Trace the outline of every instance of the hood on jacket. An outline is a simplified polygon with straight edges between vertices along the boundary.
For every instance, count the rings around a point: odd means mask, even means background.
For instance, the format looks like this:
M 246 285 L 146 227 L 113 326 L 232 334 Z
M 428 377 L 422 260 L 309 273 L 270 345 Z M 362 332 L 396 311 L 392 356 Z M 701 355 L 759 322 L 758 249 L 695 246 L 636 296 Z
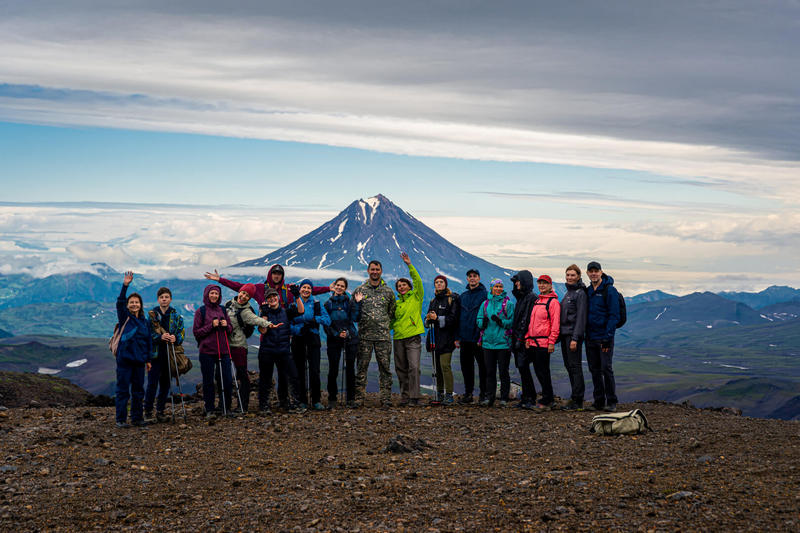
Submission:
M 272 288 L 276 288 L 280 287 L 284 284 L 285 276 L 285 270 L 282 275 L 279 283 L 274 283 L 272 279 L 272 274 L 275 269 L 280 268 L 283 272 L 283 268 L 280 264 L 276 264 L 271 266 L 268 272 L 266 279 L 266 285 Z
M 605 273 L 604 272 L 601 276 L 601 282 L 596 289 L 600 289 L 604 284 L 607 285 L 612 285 L 614 284 L 614 280 L 612 277 Z
M 512 283 L 516 284 L 516 281 L 520 281 L 520 289 L 514 288 L 511 293 L 518 299 L 520 299 L 533 292 L 534 282 L 532 273 L 527 270 L 522 270 L 510 278 Z
M 499 295 L 496 295 L 489 293 L 488 298 L 489 300 L 497 302 L 502 302 L 507 296 L 508 298 L 507 293 L 504 289 Z
M 205 287 L 203 297 L 203 304 L 207 307 L 219 306 L 222 302 L 222 290 L 220 286 L 212 284 Z M 220 299 L 215 303 L 211 303 L 209 297 L 209 293 L 214 289 L 218 291 L 220 295 Z

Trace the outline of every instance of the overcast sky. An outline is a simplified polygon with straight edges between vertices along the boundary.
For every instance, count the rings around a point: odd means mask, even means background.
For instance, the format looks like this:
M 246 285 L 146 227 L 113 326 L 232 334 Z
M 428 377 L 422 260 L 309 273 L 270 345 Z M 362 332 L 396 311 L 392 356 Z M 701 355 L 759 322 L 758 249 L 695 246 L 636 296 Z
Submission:
M 0 2 L 0 200 L 14 203 L 0 206 L 0 267 L 6 272 L 43 265 L 45 250 L 58 249 L 63 264 L 85 261 L 88 242 L 121 259 L 161 268 L 163 260 L 200 264 L 224 244 L 237 259 L 259 256 L 324 222 L 354 199 L 381 192 L 460 246 L 504 266 L 559 271 L 571 257 L 597 256 L 633 288 L 762 288 L 770 283 L 800 284 L 800 7 L 797 1 L 775 2 L 474 2 L 420 2 L 168 2 Z M 124 222 L 97 227 L 97 212 L 70 206 L 69 222 L 41 202 L 120 202 L 246 206 L 252 225 L 236 230 L 234 208 L 208 208 L 220 216 L 188 234 L 181 229 L 196 207 L 119 210 Z M 173 226 L 175 243 L 192 242 L 194 259 L 151 251 L 173 241 L 157 239 L 150 229 L 156 212 L 159 223 Z M 69 238 L 36 240 L 56 219 L 69 226 Z

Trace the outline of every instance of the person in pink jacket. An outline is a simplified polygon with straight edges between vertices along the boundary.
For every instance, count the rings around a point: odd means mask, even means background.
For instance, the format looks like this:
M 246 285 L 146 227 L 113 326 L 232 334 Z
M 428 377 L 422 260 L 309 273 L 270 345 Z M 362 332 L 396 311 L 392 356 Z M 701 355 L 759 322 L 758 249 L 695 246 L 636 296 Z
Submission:
M 533 306 L 525 339 L 525 364 L 520 369 L 523 391 L 523 408 L 532 408 L 539 411 L 553 409 L 554 397 L 550 369 L 550 356 L 553 352 L 558 341 L 560 330 L 560 305 L 557 295 L 553 290 L 551 277 L 547 275 L 541 275 L 537 280 L 539 295 Z M 532 402 L 536 397 L 536 391 L 529 364 L 533 363 L 534 371 L 541 387 L 542 399 L 533 407 Z

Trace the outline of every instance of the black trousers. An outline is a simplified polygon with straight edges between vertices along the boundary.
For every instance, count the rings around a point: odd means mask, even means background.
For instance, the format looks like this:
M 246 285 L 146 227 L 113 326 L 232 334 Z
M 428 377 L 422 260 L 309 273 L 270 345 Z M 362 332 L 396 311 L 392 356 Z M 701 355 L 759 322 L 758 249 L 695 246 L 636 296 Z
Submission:
M 499 369 L 500 383 L 500 401 L 507 401 L 510 389 L 510 376 L 509 369 L 511 353 L 509 349 L 491 349 L 483 348 L 485 375 L 482 388 L 486 391 L 484 398 L 489 400 L 493 404 L 495 400 L 497 385 L 497 374 Z
M 342 351 L 345 351 L 345 381 L 346 401 L 354 401 L 355 387 L 355 367 L 358 348 L 358 343 L 345 341 L 339 338 L 329 337 L 327 343 L 327 353 L 329 364 L 327 386 L 329 401 L 338 401 L 338 395 L 339 387 L 337 383 L 339 375 L 340 364 Z
M 486 366 L 484 363 L 483 349 L 475 342 L 463 341 L 460 344 L 460 363 L 464 382 L 465 392 L 465 396 L 471 396 L 474 389 L 475 374 L 474 370 L 476 362 L 478 369 L 478 382 L 480 397 L 484 398 L 487 392 L 485 388 L 486 376 Z
M 610 404 L 614 404 L 618 403 L 615 389 L 615 380 L 612 366 L 612 362 L 614 347 L 614 342 L 612 338 L 609 351 L 604 353 L 602 350 L 600 341 L 591 340 L 587 340 L 586 345 L 586 354 L 588 366 L 592 377 L 594 402 L 596 407 L 603 407 Z
M 321 396 L 320 363 L 320 342 L 319 337 L 312 335 L 300 335 L 292 337 L 292 354 L 299 377 L 298 382 L 298 396 L 301 403 L 307 404 L 309 390 L 310 388 L 311 404 L 320 402 Z
M 523 392 L 523 401 L 527 401 L 535 404 L 537 395 L 535 385 L 530 370 L 530 364 L 533 363 L 534 371 L 541 387 L 542 396 L 541 403 L 545 405 L 553 403 L 554 397 L 550 369 L 550 354 L 546 348 L 534 347 L 526 348 L 524 364 L 519 367 L 521 377 Z
M 582 340 L 577 341 L 576 350 L 570 350 L 570 344 L 572 340 L 571 335 L 562 335 L 560 339 L 561 349 L 564 364 L 569 377 L 571 388 L 571 400 L 582 405 L 585 392 L 585 385 L 582 367 L 581 357 L 582 351 Z
M 259 350 L 258 358 L 259 366 L 259 409 L 265 409 L 269 407 L 269 400 L 273 385 L 273 370 L 277 367 L 279 380 L 285 383 L 283 391 L 284 397 L 280 400 L 281 390 L 279 386 L 279 398 L 282 406 L 289 406 L 288 397 L 290 392 L 294 404 L 299 402 L 296 394 L 298 377 L 292 356 L 290 352 L 274 352 L 263 350 Z
M 239 383 L 242 410 L 246 413 L 249 408 L 249 402 L 251 386 L 250 385 L 249 375 L 247 371 L 247 365 L 243 366 L 235 366 L 236 372 L 235 378 Z

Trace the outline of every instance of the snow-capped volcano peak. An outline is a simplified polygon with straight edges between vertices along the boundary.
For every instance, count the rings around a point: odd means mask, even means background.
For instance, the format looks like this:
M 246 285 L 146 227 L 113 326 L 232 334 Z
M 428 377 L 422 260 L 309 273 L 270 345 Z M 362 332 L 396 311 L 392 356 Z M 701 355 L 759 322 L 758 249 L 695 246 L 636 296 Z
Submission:
M 408 270 L 400 257 L 400 252 L 406 252 L 426 283 L 431 283 L 435 275 L 442 274 L 452 281 L 463 283 L 466 270 L 470 268 L 478 268 L 485 279 L 494 276 L 508 277 L 509 273 L 503 269 L 468 253 L 449 242 L 433 230 L 397 206 L 381 194 L 371 197 L 354 201 L 335 217 L 311 232 L 284 247 L 262 257 L 234 265 L 238 267 L 248 266 L 269 266 L 277 263 L 289 266 L 316 269 L 330 269 L 352 271 L 355 278 L 365 274 L 369 261 L 376 259 L 383 264 L 384 276 L 390 279 L 408 276 Z

